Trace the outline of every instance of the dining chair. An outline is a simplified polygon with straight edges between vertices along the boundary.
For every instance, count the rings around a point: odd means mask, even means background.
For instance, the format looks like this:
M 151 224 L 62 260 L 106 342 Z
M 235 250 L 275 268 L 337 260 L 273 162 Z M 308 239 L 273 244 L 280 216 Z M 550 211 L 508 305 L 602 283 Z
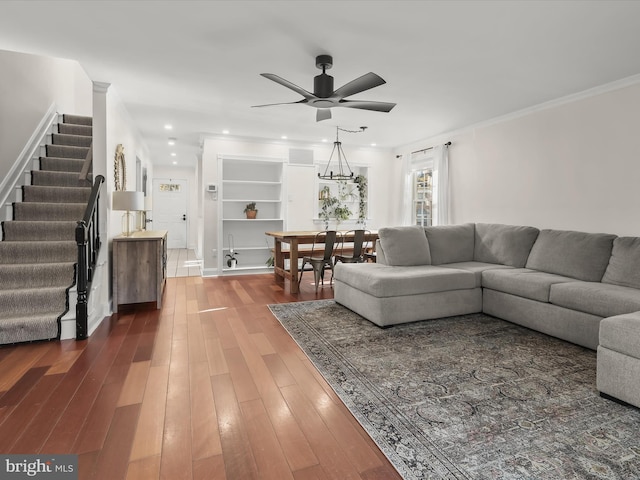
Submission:
M 345 232 L 342 238 L 340 253 L 335 255 L 335 265 L 338 261 L 345 263 L 361 263 L 365 261 L 365 255 L 371 248 L 369 241 L 371 232 L 367 230 L 359 229 Z M 353 250 L 351 254 L 345 253 L 345 242 L 353 243 Z
M 339 233 L 334 230 L 320 232 L 315 235 L 310 255 L 303 257 L 299 282 L 300 285 L 306 264 L 310 264 L 314 272 L 316 294 L 320 281 L 324 286 L 324 272 L 326 267 L 330 267 L 331 273 L 330 285 L 333 279 L 333 268 L 334 264 L 333 260 L 334 252 L 336 246 Z

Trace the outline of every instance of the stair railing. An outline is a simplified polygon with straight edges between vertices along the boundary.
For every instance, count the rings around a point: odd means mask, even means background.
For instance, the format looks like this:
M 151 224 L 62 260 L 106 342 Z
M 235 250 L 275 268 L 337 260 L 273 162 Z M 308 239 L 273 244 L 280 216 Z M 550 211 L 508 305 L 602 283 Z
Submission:
M 78 250 L 77 277 L 76 330 L 76 340 L 86 339 L 88 334 L 88 293 L 90 289 L 101 244 L 99 217 L 99 204 L 101 189 L 105 179 L 103 175 L 98 175 L 95 180 L 83 219 L 77 222 L 75 234 Z
M 79 180 L 88 180 L 89 172 L 92 166 L 93 155 L 92 142 L 90 143 L 89 149 L 85 158 L 84 163 L 79 176 Z

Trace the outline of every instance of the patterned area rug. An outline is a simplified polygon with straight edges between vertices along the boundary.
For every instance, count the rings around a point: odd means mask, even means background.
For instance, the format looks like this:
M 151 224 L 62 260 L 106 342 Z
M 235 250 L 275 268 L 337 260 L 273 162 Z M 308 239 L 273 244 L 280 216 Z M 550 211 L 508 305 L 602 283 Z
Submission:
M 405 479 L 640 479 L 640 410 L 600 398 L 595 386 L 596 353 L 592 351 L 483 314 L 476 314 L 395 326 L 388 329 L 381 329 L 332 300 L 270 305 L 273 313 L 302 348 L 346 405 Z

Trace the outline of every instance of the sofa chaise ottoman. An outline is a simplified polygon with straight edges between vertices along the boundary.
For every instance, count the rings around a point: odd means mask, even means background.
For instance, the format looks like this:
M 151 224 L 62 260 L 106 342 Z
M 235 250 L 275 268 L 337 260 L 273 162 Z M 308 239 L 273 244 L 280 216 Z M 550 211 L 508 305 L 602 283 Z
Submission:
M 597 349 L 597 387 L 603 396 L 609 396 L 640 408 L 640 311 L 634 313 L 616 316 L 603 319 L 600 326 L 600 343 Z

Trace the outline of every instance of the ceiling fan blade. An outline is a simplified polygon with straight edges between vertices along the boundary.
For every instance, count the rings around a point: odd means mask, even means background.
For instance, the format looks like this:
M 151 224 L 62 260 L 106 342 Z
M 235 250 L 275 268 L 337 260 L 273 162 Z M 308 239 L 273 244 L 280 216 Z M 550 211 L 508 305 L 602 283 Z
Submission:
M 303 96 L 307 100 L 311 99 L 316 98 L 313 94 L 298 86 L 274 74 L 266 73 L 259 74 L 260 75 L 292 90 Z
M 381 77 L 374 73 L 370 72 L 344 85 L 335 91 L 333 95 L 340 98 L 344 98 L 370 89 L 386 83 Z
M 302 100 L 293 102 L 286 102 L 267 104 L 257 105 L 253 105 L 252 108 L 259 107 L 264 107 L 282 105 L 297 104 L 301 103 L 305 103 L 308 101 L 305 99 Z
M 396 105 L 395 103 L 383 102 L 371 101 L 345 100 L 341 100 L 337 106 L 344 107 L 360 109 L 377 111 L 382 112 L 390 112 Z
M 316 120 L 317 122 L 329 119 L 332 117 L 330 109 L 325 109 L 319 108 L 318 110 L 317 108 Z

